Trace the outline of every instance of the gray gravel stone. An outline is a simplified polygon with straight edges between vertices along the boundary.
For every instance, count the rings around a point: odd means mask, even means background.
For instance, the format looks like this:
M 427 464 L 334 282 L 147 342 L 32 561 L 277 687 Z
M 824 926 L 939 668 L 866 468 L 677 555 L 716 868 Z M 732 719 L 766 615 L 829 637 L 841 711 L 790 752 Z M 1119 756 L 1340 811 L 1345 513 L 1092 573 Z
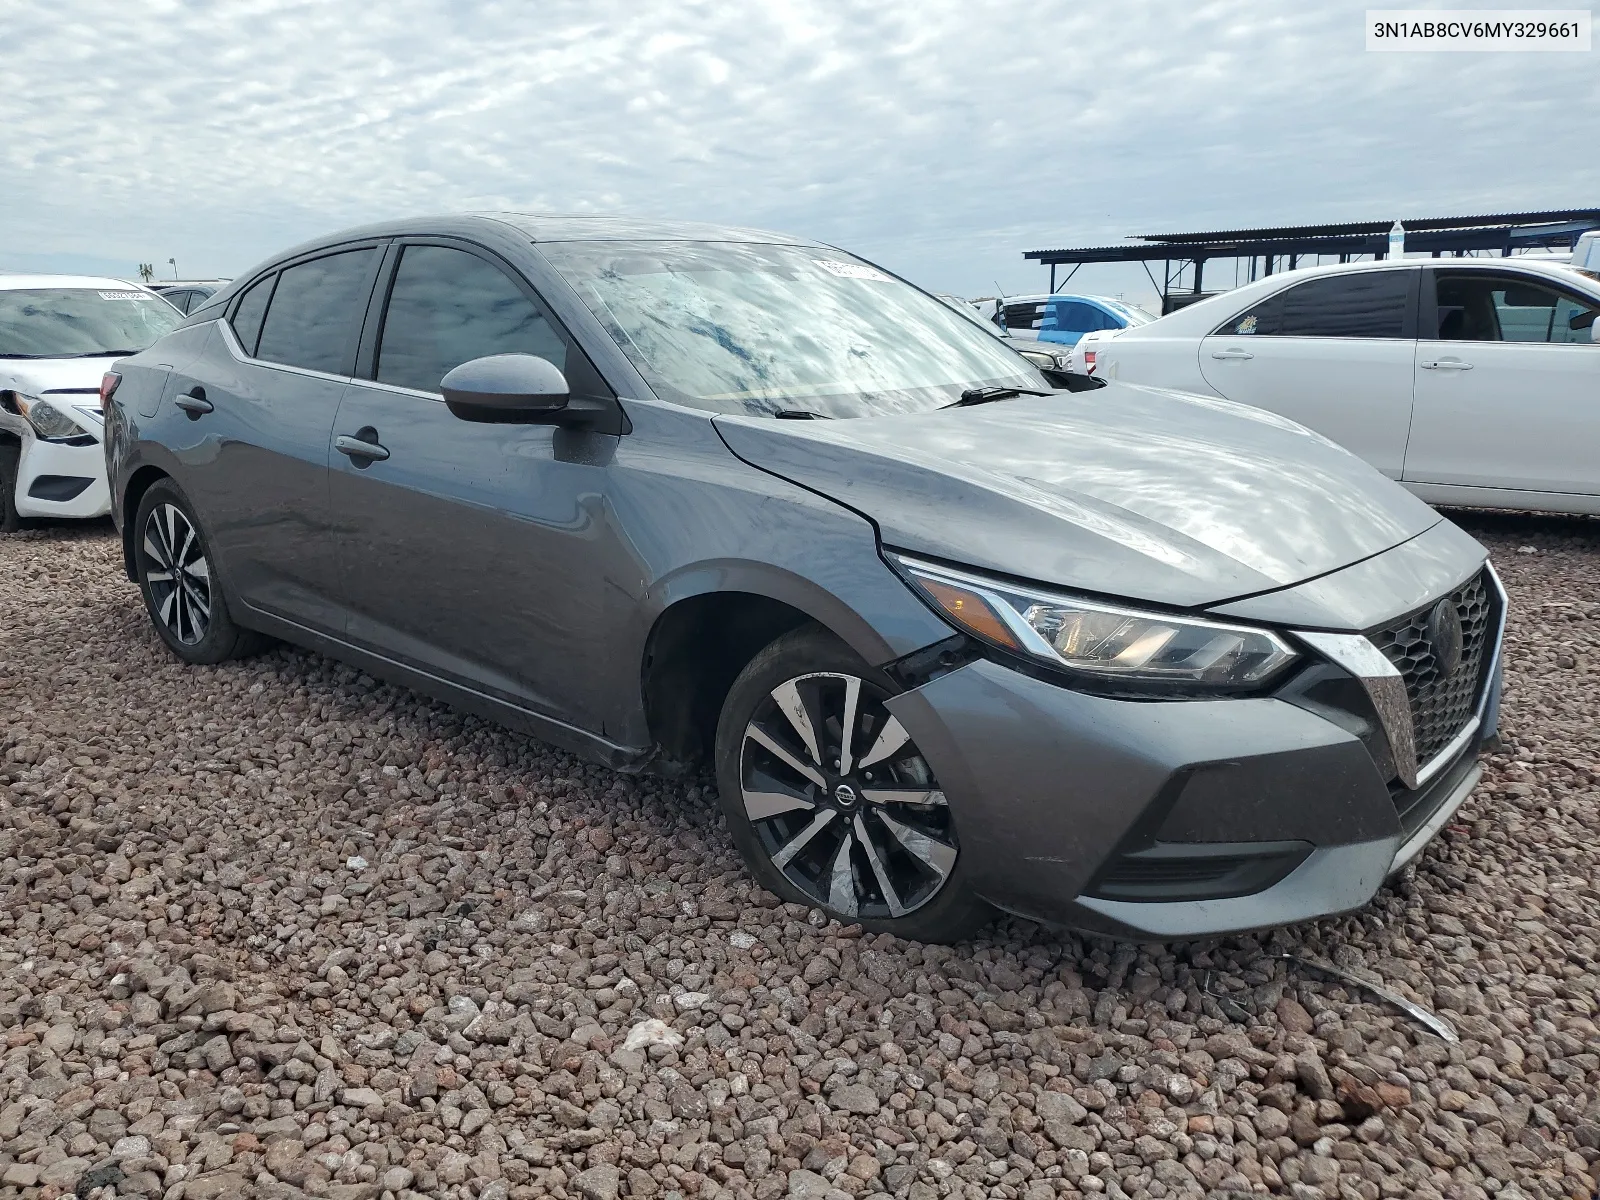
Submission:
M 1468 518 L 1493 550 L 1512 595 L 1501 747 L 1486 759 L 1484 783 L 1417 865 L 1360 914 L 1194 946 L 1119 946 L 1004 920 L 964 947 L 925 947 L 839 928 L 761 892 L 738 866 L 708 776 L 677 782 L 611 773 L 298 650 L 195 671 L 177 666 L 155 641 L 106 529 L 46 529 L 0 540 L 0 1191 L 113 1183 L 120 1193 L 209 1197 L 395 1197 L 786 1196 L 797 1183 L 831 1197 L 1276 1195 L 1549 1198 L 1593 1193 L 1600 1154 L 1600 920 L 1591 901 L 1600 853 L 1600 522 Z M 1449 1016 L 1463 1041 L 1449 1048 L 1367 994 L 1283 964 L 1281 951 L 1327 958 Z

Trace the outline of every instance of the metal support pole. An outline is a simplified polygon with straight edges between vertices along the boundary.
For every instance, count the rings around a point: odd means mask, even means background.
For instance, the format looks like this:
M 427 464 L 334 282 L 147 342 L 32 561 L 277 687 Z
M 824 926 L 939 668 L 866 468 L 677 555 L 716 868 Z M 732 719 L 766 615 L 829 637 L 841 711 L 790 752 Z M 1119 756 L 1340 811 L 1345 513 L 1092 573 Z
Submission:
M 1194 274 L 1192 292 L 1196 295 L 1200 294 L 1202 287 L 1202 280 L 1204 263 L 1205 259 L 1196 259 L 1194 262 Z

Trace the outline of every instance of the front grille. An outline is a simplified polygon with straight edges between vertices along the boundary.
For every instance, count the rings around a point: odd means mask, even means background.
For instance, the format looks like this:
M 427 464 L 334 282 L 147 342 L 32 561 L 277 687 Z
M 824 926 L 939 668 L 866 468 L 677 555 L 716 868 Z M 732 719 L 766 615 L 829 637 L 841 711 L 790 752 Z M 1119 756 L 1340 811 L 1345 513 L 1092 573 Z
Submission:
M 1449 597 L 1462 625 L 1463 645 L 1460 665 L 1448 677 L 1443 674 L 1430 638 L 1429 623 L 1434 604 L 1412 614 L 1389 627 L 1368 635 L 1376 646 L 1400 672 L 1406 689 L 1413 723 L 1417 765 L 1427 765 L 1460 731 L 1474 713 L 1484 681 L 1484 669 L 1495 625 L 1496 597 L 1485 570 L 1453 592 Z

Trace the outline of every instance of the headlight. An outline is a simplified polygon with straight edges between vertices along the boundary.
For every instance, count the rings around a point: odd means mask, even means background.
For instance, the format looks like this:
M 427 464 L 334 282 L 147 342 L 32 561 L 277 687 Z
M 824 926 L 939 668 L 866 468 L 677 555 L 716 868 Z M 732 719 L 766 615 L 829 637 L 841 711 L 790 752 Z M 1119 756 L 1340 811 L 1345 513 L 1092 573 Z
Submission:
M 1021 355 L 1035 365 L 1043 368 L 1055 370 L 1061 369 L 1064 365 L 1062 357 L 1050 352 L 1030 348 L 1030 349 L 1018 351 Z
M 18 394 L 17 398 L 20 411 L 29 421 L 40 438 L 55 441 L 62 441 L 87 436 L 87 431 L 48 401 L 24 395 Z
M 1164 613 L 1142 611 L 1094 600 L 1031 590 L 892 554 L 892 561 L 932 605 L 956 625 L 986 642 L 1112 687 L 1136 691 L 1233 691 L 1255 688 L 1276 675 L 1298 657 L 1297 652 L 1272 631 Z

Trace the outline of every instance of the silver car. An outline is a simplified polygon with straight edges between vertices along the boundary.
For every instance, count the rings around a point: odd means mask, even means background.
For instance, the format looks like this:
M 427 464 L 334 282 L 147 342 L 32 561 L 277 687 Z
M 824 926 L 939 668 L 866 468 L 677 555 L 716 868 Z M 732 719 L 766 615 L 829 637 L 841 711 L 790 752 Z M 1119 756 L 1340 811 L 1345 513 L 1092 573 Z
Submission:
M 106 458 L 126 559 L 160 639 L 184 662 L 215 663 L 281 637 L 627 771 L 712 765 L 733 842 L 767 888 L 845 921 L 922 940 L 958 939 L 998 910 L 1139 939 L 1189 937 L 1302 920 L 1357 907 L 1424 847 L 1476 784 L 1478 747 L 1495 727 L 1504 596 L 1479 544 L 1361 461 L 1290 421 L 1227 402 L 1122 385 L 1059 393 L 1015 351 L 933 297 L 842 250 L 776 234 L 678 224 L 497 214 L 400 221 L 328 236 L 264 261 L 107 379 Z

